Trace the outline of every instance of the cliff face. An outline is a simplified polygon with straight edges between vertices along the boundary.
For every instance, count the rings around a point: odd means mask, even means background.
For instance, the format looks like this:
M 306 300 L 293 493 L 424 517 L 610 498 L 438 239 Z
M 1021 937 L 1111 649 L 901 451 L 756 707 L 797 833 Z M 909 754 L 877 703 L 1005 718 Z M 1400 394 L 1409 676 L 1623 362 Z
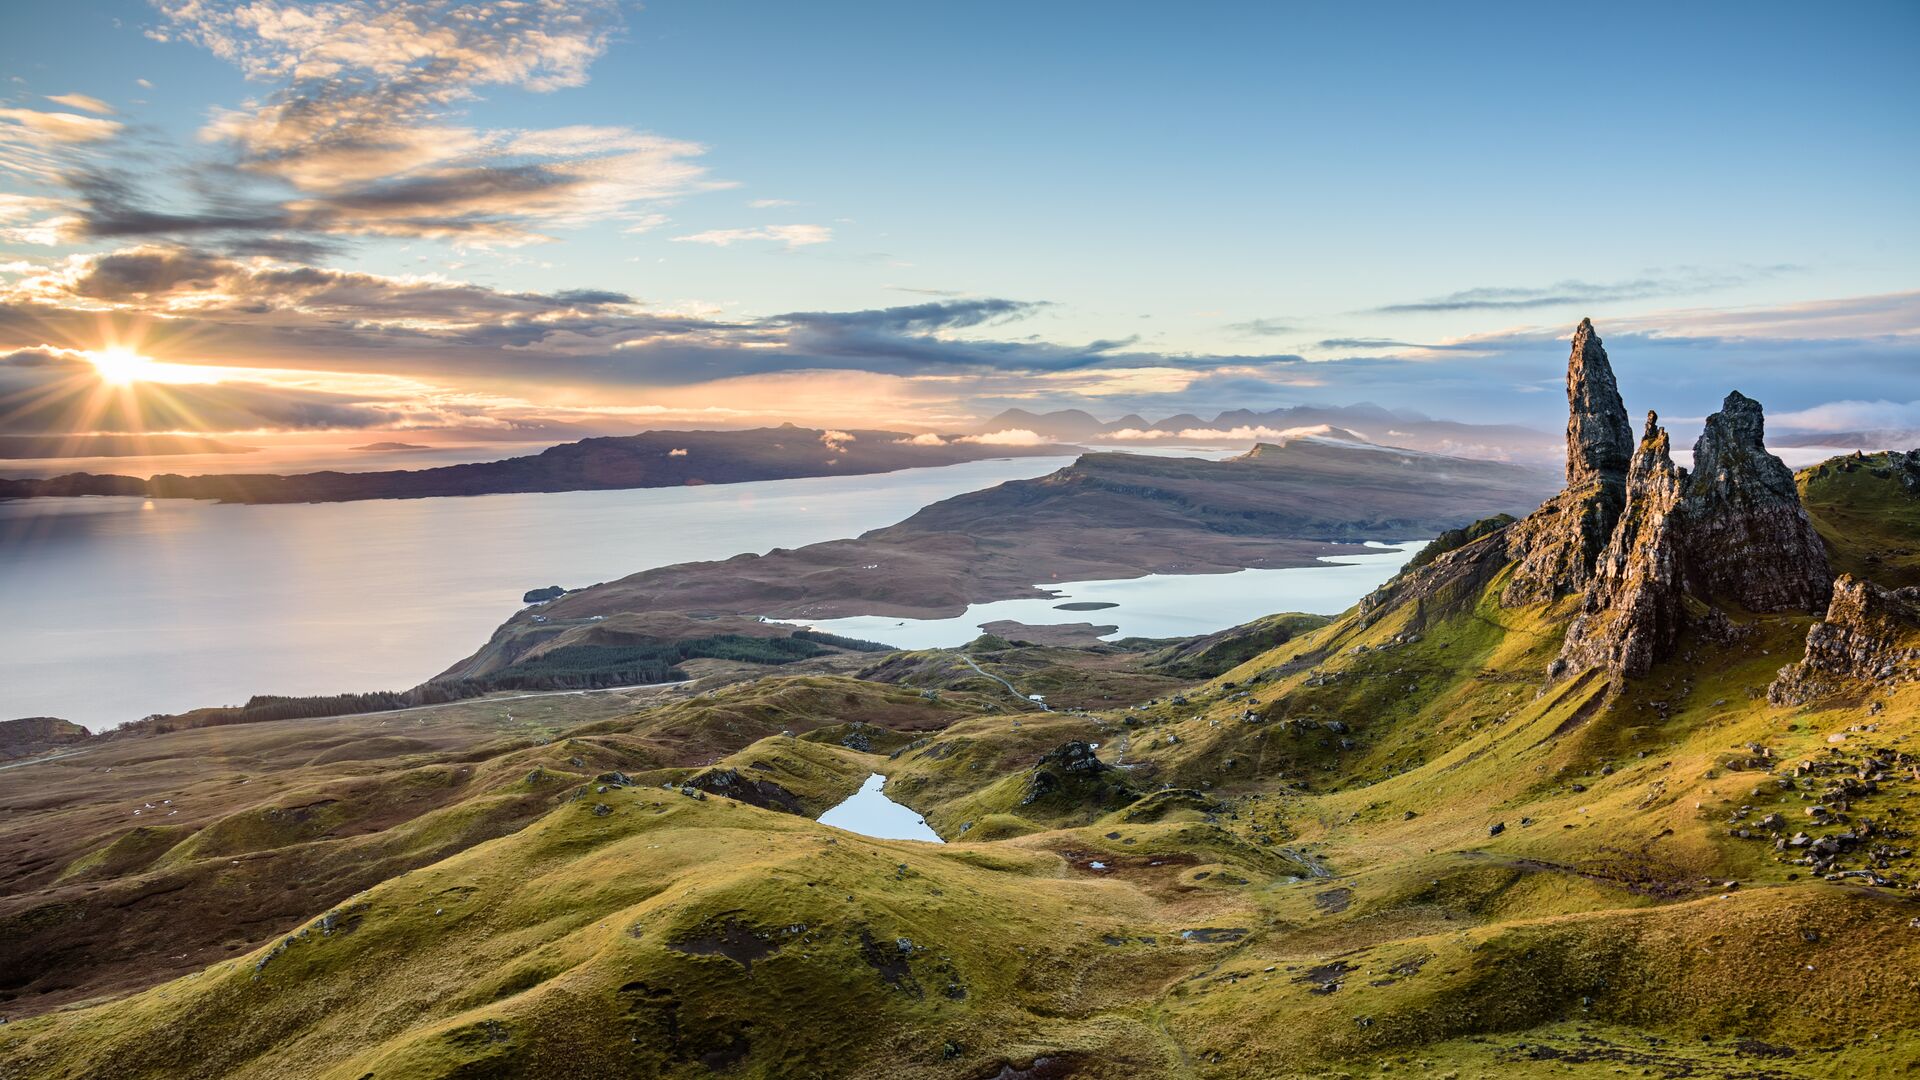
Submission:
M 1567 375 L 1568 409 L 1566 489 L 1509 531 L 1509 553 L 1519 564 L 1502 598 L 1511 605 L 1550 601 L 1585 588 L 1592 578 L 1595 562 L 1611 536 L 1626 503 L 1626 476 L 1633 451 L 1631 430 L 1608 357 L 1589 320 L 1583 320 L 1574 334 Z
M 1896 683 L 1920 681 L 1920 606 L 1920 587 L 1890 590 L 1846 574 L 1833 584 L 1831 601 L 1823 620 L 1809 629 L 1804 659 L 1781 669 L 1778 678 L 1768 687 L 1768 700 L 1777 705 L 1798 705 L 1831 692 L 1848 681 L 1890 688 Z
M 1567 377 L 1569 404 L 1567 489 L 1508 531 L 1507 553 L 1516 566 L 1502 599 L 1509 605 L 1548 602 L 1577 591 L 1585 594 L 1550 674 L 1552 678 L 1601 667 L 1615 680 L 1643 675 L 1673 648 L 1690 621 L 1724 628 L 1727 618 L 1712 605 L 1729 603 L 1753 612 L 1820 611 L 1832 592 L 1832 574 L 1820 539 L 1800 502 L 1792 473 L 1764 448 L 1764 419 L 1761 404 L 1735 391 L 1708 421 L 1694 449 L 1695 469 L 1690 473 L 1673 463 L 1668 435 L 1651 412 L 1637 449 L 1628 450 L 1625 416 L 1609 361 L 1589 321 L 1583 321 L 1575 333 Z
M 1680 513 L 1686 476 L 1671 460 L 1668 434 L 1650 411 L 1642 440 L 1630 466 L 1625 509 L 1607 546 L 1595 563 L 1594 579 L 1583 600 L 1581 612 L 1572 623 L 1551 675 L 1602 667 L 1616 676 L 1640 676 L 1671 650 L 1684 623 L 1687 574 Z

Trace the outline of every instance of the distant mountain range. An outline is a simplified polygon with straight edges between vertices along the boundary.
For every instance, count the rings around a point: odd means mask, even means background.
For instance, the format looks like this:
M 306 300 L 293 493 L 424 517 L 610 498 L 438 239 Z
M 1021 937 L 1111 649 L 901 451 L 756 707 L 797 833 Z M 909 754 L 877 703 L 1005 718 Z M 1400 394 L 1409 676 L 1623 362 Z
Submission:
M 1133 413 L 1108 422 L 1078 408 L 1041 413 L 1015 408 L 1000 413 L 977 428 L 984 433 L 1019 430 L 1062 441 L 1126 444 L 1240 444 L 1317 435 L 1469 457 L 1548 461 L 1557 460 L 1562 451 L 1561 435 L 1519 425 L 1484 425 L 1432 419 L 1419 413 L 1364 403 L 1348 406 L 1294 406 L 1261 412 L 1244 409 L 1221 412 L 1210 420 L 1187 412 L 1151 422 Z
M 653 431 L 631 436 L 592 438 L 552 447 L 538 454 L 496 461 L 413 470 L 276 474 L 158 475 L 151 478 L 77 473 L 46 479 L 0 480 L 0 498 L 99 495 L 208 499 L 234 503 L 286 503 L 663 487 L 875 473 L 1003 457 L 1065 455 L 1078 448 L 1044 444 L 1014 445 L 965 437 L 946 438 L 891 431 L 814 429 L 787 426 L 735 431 Z

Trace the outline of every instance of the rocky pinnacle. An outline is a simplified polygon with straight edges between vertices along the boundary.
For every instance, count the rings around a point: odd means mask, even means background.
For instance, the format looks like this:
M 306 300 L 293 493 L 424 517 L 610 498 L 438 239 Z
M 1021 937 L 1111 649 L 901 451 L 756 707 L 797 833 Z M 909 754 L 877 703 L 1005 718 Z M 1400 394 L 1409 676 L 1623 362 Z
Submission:
M 1667 434 L 1651 413 L 1627 475 L 1625 507 L 1596 568 L 1549 677 L 1602 668 L 1613 682 L 1646 675 L 1655 663 L 1673 653 L 1688 626 L 1709 637 L 1738 632 L 1722 605 L 1751 612 L 1825 609 L 1834 586 L 1822 543 L 1801 503 L 1791 470 L 1764 449 L 1764 415 L 1759 403 L 1735 391 L 1707 421 L 1694 450 L 1695 467 L 1690 473 L 1671 462 Z
M 1626 502 L 1626 478 L 1635 443 L 1608 357 L 1590 321 L 1584 318 L 1574 332 L 1566 379 L 1569 408 L 1567 435 L 1566 489 L 1511 531 L 1510 552 L 1519 565 L 1503 594 L 1504 603 L 1519 604 L 1549 601 L 1584 588 L 1592 578 L 1595 561 L 1609 540 Z
M 1583 319 L 1574 332 L 1567 376 L 1569 407 L 1566 472 L 1568 488 L 1576 490 L 1598 481 L 1623 482 L 1635 449 L 1631 428 L 1605 349 L 1589 319 Z

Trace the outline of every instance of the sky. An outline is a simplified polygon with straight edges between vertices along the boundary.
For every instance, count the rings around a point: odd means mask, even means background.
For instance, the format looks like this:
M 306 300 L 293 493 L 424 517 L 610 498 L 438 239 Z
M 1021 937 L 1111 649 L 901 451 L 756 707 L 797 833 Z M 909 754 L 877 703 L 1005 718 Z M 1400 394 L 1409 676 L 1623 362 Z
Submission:
M 0 434 L 404 432 L 422 438 L 541 439 L 591 432 L 776 423 L 977 431 L 1000 408 L 1082 408 L 1104 417 L 1369 402 L 1451 419 L 1557 428 L 1569 331 L 1590 315 L 1608 344 L 1631 410 L 1654 408 L 1680 432 L 1736 387 L 1766 404 L 1776 433 L 1920 431 L 1920 64 L 1920 5 L 1644 5 L 860 4 L 198 0 L 10 4 L 0 11 Z

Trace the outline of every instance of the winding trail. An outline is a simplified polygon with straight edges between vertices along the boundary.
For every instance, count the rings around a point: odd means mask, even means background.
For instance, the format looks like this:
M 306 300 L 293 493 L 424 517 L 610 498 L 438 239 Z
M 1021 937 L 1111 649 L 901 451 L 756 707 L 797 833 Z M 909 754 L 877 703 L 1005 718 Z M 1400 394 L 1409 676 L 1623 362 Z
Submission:
M 1055 711 L 1043 701 L 1037 701 L 1021 692 L 1008 680 L 996 674 L 989 672 L 982 668 L 967 654 L 961 653 L 960 658 L 975 672 L 999 683 L 1029 706 L 1036 706 L 1040 711 L 1047 712 Z

